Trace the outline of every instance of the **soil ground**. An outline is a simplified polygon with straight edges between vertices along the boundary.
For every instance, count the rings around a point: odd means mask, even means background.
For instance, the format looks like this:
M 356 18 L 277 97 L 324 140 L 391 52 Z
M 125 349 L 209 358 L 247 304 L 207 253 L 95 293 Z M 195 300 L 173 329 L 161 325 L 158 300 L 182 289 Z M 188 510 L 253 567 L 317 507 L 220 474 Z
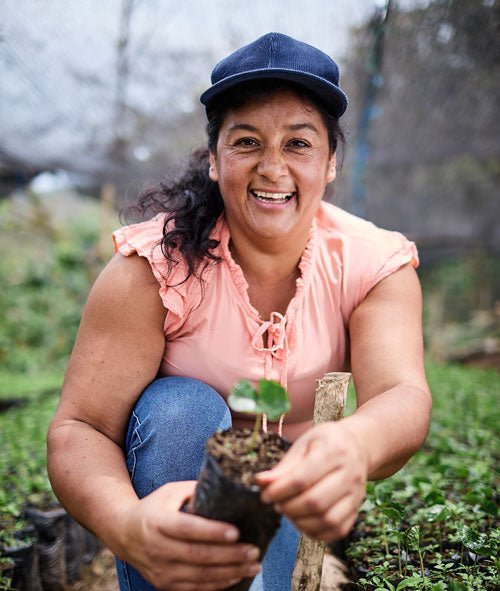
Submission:
M 91 564 L 83 566 L 81 579 L 68 587 L 69 591 L 118 591 L 118 586 L 115 568 L 115 559 L 111 552 L 105 547 L 98 555 Z

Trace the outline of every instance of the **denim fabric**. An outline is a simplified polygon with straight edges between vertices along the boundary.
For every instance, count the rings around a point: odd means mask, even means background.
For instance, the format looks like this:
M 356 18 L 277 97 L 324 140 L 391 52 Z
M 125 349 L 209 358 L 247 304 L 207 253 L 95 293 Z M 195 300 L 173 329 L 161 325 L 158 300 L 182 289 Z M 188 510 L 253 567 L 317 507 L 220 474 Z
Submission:
M 167 482 L 196 480 L 203 460 L 206 440 L 216 431 L 229 428 L 231 424 L 230 412 L 223 398 L 208 385 L 192 378 L 170 377 L 156 380 L 143 392 L 131 414 L 126 440 L 126 462 L 133 486 L 138 496 L 142 498 Z M 299 536 L 298 532 L 288 520 L 283 519 L 281 526 L 269 547 L 262 564 L 262 570 L 253 582 L 250 591 L 289 591 Z M 155 591 L 154 587 L 150 584 L 130 565 L 117 560 L 117 569 L 120 591 Z

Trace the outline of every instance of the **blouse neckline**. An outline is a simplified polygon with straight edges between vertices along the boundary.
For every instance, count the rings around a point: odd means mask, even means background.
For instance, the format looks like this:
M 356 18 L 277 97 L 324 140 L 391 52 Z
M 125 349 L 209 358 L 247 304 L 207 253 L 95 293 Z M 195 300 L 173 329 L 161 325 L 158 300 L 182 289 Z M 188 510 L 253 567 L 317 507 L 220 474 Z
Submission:
M 228 268 L 236 294 L 246 313 L 259 325 L 281 324 L 287 335 L 289 343 L 292 337 L 295 317 L 311 280 L 313 260 L 316 252 L 317 234 L 316 220 L 314 219 L 310 229 L 307 243 L 298 265 L 299 275 L 295 281 L 295 293 L 289 302 L 284 316 L 277 312 L 272 312 L 269 318 L 262 318 L 257 310 L 250 301 L 248 293 L 248 284 L 241 267 L 234 259 L 229 247 L 230 237 L 229 228 L 223 214 L 218 220 L 216 228 L 217 239 L 220 240 L 219 252 Z

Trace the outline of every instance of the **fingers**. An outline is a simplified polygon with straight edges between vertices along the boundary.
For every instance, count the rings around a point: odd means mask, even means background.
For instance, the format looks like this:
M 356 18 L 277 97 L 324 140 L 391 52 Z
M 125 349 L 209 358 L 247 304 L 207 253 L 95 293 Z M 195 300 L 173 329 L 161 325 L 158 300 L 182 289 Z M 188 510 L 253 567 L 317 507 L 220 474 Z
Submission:
M 329 473 L 317 482 L 299 494 L 283 501 L 275 504 L 276 510 L 285 514 L 292 519 L 312 515 L 323 514 L 343 497 L 348 496 L 352 497 L 354 502 L 360 506 L 365 494 L 365 482 L 362 471 L 353 466 L 349 471 L 342 469 Z
M 327 541 L 331 541 L 341 539 L 346 536 L 354 524 L 358 513 L 359 506 L 350 495 L 346 495 L 323 515 L 316 515 L 298 518 L 293 520 L 297 528 L 304 532 L 308 536 L 318 540 Z
M 200 542 L 222 543 L 233 543 L 239 538 L 239 531 L 235 526 L 219 521 L 212 520 L 186 513 L 178 512 L 173 514 L 169 513 L 168 518 L 157 522 L 159 531 L 167 536 L 171 537 Z
M 215 588 L 231 580 L 240 580 L 245 577 L 254 577 L 260 570 L 260 565 L 257 563 L 220 566 L 210 566 L 204 567 L 188 565 L 183 563 L 171 563 L 169 566 L 169 580 L 173 583 L 180 582 L 184 583 L 197 582 L 199 586 L 200 582 L 207 584 L 215 585 Z
M 170 537 L 202 542 L 227 543 L 235 542 L 239 537 L 239 531 L 235 526 L 220 521 L 210 520 L 189 513 L 181 512 L 180 509 L 193 493 L 196 486 L 196 481 L 183 481 L 169 484 L 160 488 L 149 496 L 149 503 L 161 504 L 161 509 L 150 514 L 151 520 L 148 525 L 153 529 L 157 529 L 160 533 Z
M 209 566 L 237 563 L 245 563 L 256 564 L 259 557 L 259 550 L 254 546 L 247 544 L 235 544 L 227 545 L 207 544 L 195 542 L 190 543 L 178 540 L 168 540 L 163 543 L 162 551 L 173 561 L 181 561 L 189 565 L 205 565 Z
M 190 590 L 195 591 L 223 589 L 231 586 L 245 577 L 254 577 L 260 570 L 260 565 L 256 562 L 244 564 L 231 564 L 223 566 L 202 566 L 177 562 L 169 562 L 167 569 L 163 565 L 149 570 L 147 578 L 156 588 L 174 591 Z
M 268 473 L 264 473 L 262 479 L 258 477 L 258 482 L 265 487 L 261 496 L 264 502 L 280 503 L 305 491 L 329 473 L 341 465 L 340 457 L 329 457 L 323 442 L 318 439 L 313 439 L 289 460 L 287 454 L 280 464 Z M 292 445 L 290 452 L 294 449 Z

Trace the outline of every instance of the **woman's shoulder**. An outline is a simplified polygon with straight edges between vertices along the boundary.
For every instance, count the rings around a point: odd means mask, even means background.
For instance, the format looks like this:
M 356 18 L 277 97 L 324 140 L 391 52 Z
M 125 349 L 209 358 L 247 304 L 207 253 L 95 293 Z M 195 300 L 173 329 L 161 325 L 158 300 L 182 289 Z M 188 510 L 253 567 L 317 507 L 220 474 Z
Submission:
M 372 222 L 359 217 L 339 207 L 327 202 L 321 202 L 316 217 L 317 224 L 320 231 L 325 237 L 333 237 L 350 239 L 369 240 L 375 240 L 382 237 L 387 231 L 377 226 Z
M 316 220 L 318 231 L 323 242 L 329 243 L 334 247 L 341 248 L 346 255 L 351 254 L 356 257 L 360 255 L 367 261 L 372 260 L 378 253 L 381 257 L 390 256 L 391 252 L 401 249 L 412 254 L 415 258 L 415 265 L 418 261 L 415 244 L 401 233 L 397 231 L 380 228 L 372 222 L 359 217 L 327 202 L 322 202 L 316 216 Z
M 166 229 L 173 228 L 173 222 L 169 221 L 169 213 L 161 213 L 149 220 L 125 226 L 116 230 L 113 234 L 115 252 L 127 257 L 137 254 L 148 262 L 153 275 L 158 285 L 159 294 L 164 306 L 170 313 L 168 317 L 171 330 L 178 328 L 190 311 L 198 306 L 202 300 L 203 292 L 202 283 L 198 276 L 189 273 L 188 265 L 178 251 L 174 251 L 171 255 L 173 260 L 167 259 L 163 246 L 163 240 Z M 220 236 L 221 225 L 218 221 L 210 236 L 216 240 Z M 210 277 L 210 264 L 203 272 L 203 282 Z
M 416 268 L 419 262 L 416 245 L 400 232 L 380 228 L 371 222 L 358 217 L 331 204 L 321 203 L 316 219 L 321 248 L 321 258 L 327 268 L 331 268 L 336 275 L 342 277 L 341 282 L 348 305 L 347 308 L 351 311 L 363 300 L 368 292 L 381 280 L 409 263 Z

